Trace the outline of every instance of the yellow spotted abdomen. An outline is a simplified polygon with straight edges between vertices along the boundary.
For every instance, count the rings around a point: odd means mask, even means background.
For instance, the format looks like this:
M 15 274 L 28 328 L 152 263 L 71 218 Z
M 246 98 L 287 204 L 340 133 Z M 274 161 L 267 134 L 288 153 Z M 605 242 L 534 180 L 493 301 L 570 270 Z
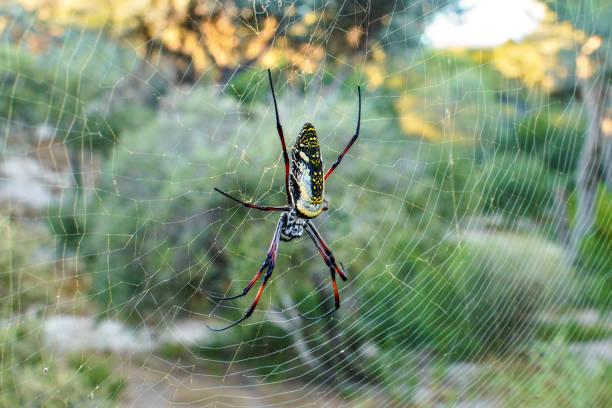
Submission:
M 316 132 L 312 124 L 306 123 L 303 128 L 291 151 L 292 160 L 291 167 L 291 171 L 290 188 L 295 208 L 302 217 L 307 218 L 311 218 L 315 217 L 321 213 L 323 207 L 324 183 L 321 155 Z

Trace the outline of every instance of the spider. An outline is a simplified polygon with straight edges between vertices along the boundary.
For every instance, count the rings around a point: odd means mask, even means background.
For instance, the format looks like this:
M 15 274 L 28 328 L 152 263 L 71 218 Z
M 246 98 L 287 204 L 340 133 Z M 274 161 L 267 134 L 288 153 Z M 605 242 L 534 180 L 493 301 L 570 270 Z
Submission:
M 305 123 L 291 151 L 291 162 L 287 151 L 282 127 L 280 123 L 277 104 L 270 69 L 268 75 L 275 111 L 277 131 L 281 142 L 285 169 L 285 186 L 287 197 L 287 205 L 281 207 L 261 206 L 245 202 L 215 187 L 216 191 L 246 207 L 264 211 L 277 211 L 282 212 L 278 222 L 265 260 L 247 286 L 237 295 L 226 297 L 215 296 L 205 290 L 208 296 L 213 299 L 222 301 L 239 298 L 246 295 L 266 268 L 266 272 L 250 307 L 241 318 L 222 328 L 208 328 L 215 331 L 225 330 L 247 319 L 255 309 L 266 284 L 272 273 L 276 262 L 279 240 L 288 241 L 302 236 L 305 230 L 330 270 L 335 300 L 335 307 L 321 316 L 309 317 L 299 314 L 300 317 L 310 320 L 317 320 L 328 316 L 340 307 L 340 303 L 336 280 L 336 272 L 344 282 L 348 279 L 342 269 L 338 267 L 333 254 L 311 221 L 328 208 L 327 202 L 324 198 L 324 182 L 336 168 L 359 135 L 361 116 L 361 89 L 357 86 L 359 102 L 357 126 L 355 133 L 330 168 L 324 174 L 317 134 L 312 124 Z

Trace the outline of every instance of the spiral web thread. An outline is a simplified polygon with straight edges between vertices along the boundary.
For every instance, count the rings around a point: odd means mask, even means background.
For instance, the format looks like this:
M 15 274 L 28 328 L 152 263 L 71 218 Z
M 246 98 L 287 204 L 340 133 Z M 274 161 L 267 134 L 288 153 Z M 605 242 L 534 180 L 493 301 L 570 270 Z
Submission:
M 353 134 L 357 116 L 357 83 L 363 88 L 361 136 L 325 185 L 330 210 L 313 220 L 344 267 L 350 280 L 339 283 L 342 308 L 329 319 L 317 322 L 302 321 L 296 313 L 320 313 L 333 305 L 332 288 L 325 265 L 308 237 L 280 245 L 277 266 L 253 315 L 237 327 L 216 334 L 205 330 L 205 322 L 217 327 L 239 317 L 254 297 L 256 287 L 241 301 L 211 302 L 198 286 L 229 295 L 240 292 L 263 261 L 279 215 L 248 210 L 213 192 L 213 186 L 260 205 L 284 205 L 284 170 L 271 97 L 264 68 L 247 80 L 246 92 L 237 98 L 233 75 L 224 83 L 207 82 L 205 70 L 194 81 L 174 80 L 165 65 L 141 58 L 144 45 L 114 40 L 112 25 L 97 30 L 70 29 L 44 65 L 50 74 L 39 79 L 19 54 L 5 52 L 2 76 L 2 154 L 4 183 L 11 197 L 4 209 L 3 263 L 3 325 L 33 340 L 42 371 L 24 372 L 21 386 L 44 384 L 50 377 L 57 391 L 38 391 L 38 402 L 51 405 L 80 374 L 103 366 L 109 373 L 98 383 L 86 381 L 91 406 L 99 406 L 98 391 L 121 379 L 121 394 L 114 403 L 124 406 L 365 406 L 439 406 L 435 403 L 516 407 L 535 397 L 498 384 L 545 371 L 553 353 L 575 359 L 583 344 L 541 336 L 541 326 L 582 321 L 593 314 L 560 236 L 571 215 L 559 211 L 557 199 L 569 177 L 528 160 L 517 138 L 499 139 L 520 125 L 536 127 L 525 118 L 550 117 L 554 109 L 569 119 L 549 130 L 544 153 L 531 152 L 538 161 L 551 151 L 577 151 L 576 128 L 584 108 L 573 96 L 560 103 L 541 89 L 508 80 L 500 90 L 489 87 L 486 77 L 494 71 L 488 61 L 465 66 L 463 57 L 419 43 L 405 56 L 385 55 L 385 91 L 377 81 L 375 58 L 382 44 L 415 43 L 408 26 L 424 22 L 406 19 L 404 39 L 393 26 L 374 43 L 364 34 L 365 51 L 334 69 L 339 56 L 327 51 L 312 74 L 288 75 L 288 69 L 273 70 L 281 120 L 289 147 L 305 121 L 318 129 L 324 162 L 329 166 Z M 2 44 L 24 53 L 36 48 L 48 23 L 39 16 L 15 6 L 1 17 Z M 155 109 L 113 142 L 110 114 L 147 103 Z M 5 373 L 23 366 L 19 352 L 6 336 L 2 341 Z M 593 269 L 609 268 L 610 247 L 603 241 L 595 245 Z M 553 393 L 543 393 L 538 406 L 554 406 Z M 600 317 L 591 326 L 606 334 L 610 324 Z M 324 1 L 312 11 L 319 15 L 333 7 Z M 560 396 L 569 391 L 557 382 L 549 386 Z M 34 122 L 22 109 L 44 112 Z M 535 104 L 507 101 L 520 94 Z M 398 6 L 387 16 L 392 19 L 406 11 Z M 510 191 L 511 199 L 497 201 L 501 190 Z M 462 341 L 469 336 L 474 342 L 468 354 Z M 32 88 L 32 94 L 21 94 L 22 84 Z M 15 32 L 25 32 L 15 44 Z M 95 98 L 83 94 L 95 88 Z M 95 129 L 90 118 L 100 117 Z M 595 385 L 591 395 L 603 392 Z

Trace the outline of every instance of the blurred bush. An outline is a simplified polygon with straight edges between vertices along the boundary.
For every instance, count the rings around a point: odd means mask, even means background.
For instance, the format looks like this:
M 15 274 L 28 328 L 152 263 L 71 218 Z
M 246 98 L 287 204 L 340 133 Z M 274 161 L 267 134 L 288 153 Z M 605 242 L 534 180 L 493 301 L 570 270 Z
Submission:
M 61 282 L 56 280 L 53 261 L 54 257 L 53 248 L 53 241 L 44 227 L 28 221 L 22 222 L 11 221 L 8 217 L 0 216 L 0 296 L 3 300 L 0 307 L 0 316 L 5 317 L 20 315 L 30 308 L 44 308 L 53 301 Z
M 505 109 L 511 105 L 511 114 L 515 113 L 514 101 L 504 81 L 500 80 L 500 75 L 492 66 L 480 63 L 466 51 L 456 50 L 426 50 L 424 56 L 413 56 L 422 60 L 412 65 L 410 70 L 405 70 L 406 62 L 410 57 L 405 54 L 390 61 L 387 69 L 391 72 L 402 72 L 402 74 L 394 74 L 384 83 L 385 91 L 395 100 L 393 107 L 397 113 L 400 127 L 405 134 L 421 139 L 425 142 L 441 142 L 445 144 L 456 142 L 471 145 L 475 140 L 487 147 L 491 146 L 501 133 L 505 134 L 509 116 Z
M 130 313 L 137 304 L 140 312 L 165 312 L 173 306 L 186 307 L 194 297 L 197 302 L 191 305 L 198 310 L 202 300 L 198 290 L 206 271 L 213 266 L 226 265 L 225 254 L 218 254 L 225 244 L 216 237 L 219 227 L 235 209 L 224 211 L 219 208 L 221 201 L 227 206 L 227 201 L 212 190 L 211 182 L 240 163 L 243 149 L 232 143 L 241 128 L 248 131 L 238 119 L 238 113 L 227 115 L 236 108 L 231 99 L 195 92 L 178 107 L 168 106 L 168 111 L 132 130 L 114 153 L 113 161 L 108 163 L 103 170 L 104 177 L 96 194 L 97 199 L 87 211 L 87 232 L 81 244 L 81 250 L 90 260 L 94 293 L 120 311 Z M 244 174 L 243 182 L 250 186 L 256 185 L 260 167 L 256 164 L 258 171 Z M 220 185 L 236 195 L 235 187 Z M 180 126 L 176 121 L 176 112 L 180 112 Z M 220 268 L 212 268 L 213 275 Z
M 92 33 L 66 31 L 61 38 L 63 47 L 49 47 L 38 52 L 29 51 L 19 43 L 0 42 L 0 117 L 9 120 L 12 126 L 17 129 L 46 125 L 52 133 L 44 136 L 66 143 L 77 151 L 98 152 L 107 153 L 119 137 L 123 128 L 133 126 L 147 118 L 140 104 L 117 107 L 105 100 L 110 90 L 122 81 L 127 82 L 123 77 L 136 54 L 109 42 L 101 41 Z M 151 76 L 149 83 L 124 85 L 118 93 L 127 92 L 141 86 L 142 99 L 146 101 L 148 93 L 154 93 L 162 86 L 153 82 L 159 77 Z M 35 134 L 28 131 L 26 135 Z
M 0 385 L 0 405 L 8 407 L 110 407 L 116 404 L 116 399 L 125 382 L 123 378 L 116 376 L 111 367 L 115 362 L 106 357 L 82 356 L 83 362 L 75 363 L 76 355 L 69 359 L 46 345 L 41 330 L 48 312 L 60 313 L 64 311 L 77 312 L 82 311 L 85 305 L 82 297 L 87 290 L 87 278 L 76 273 L 75 260 L 56 258 L 53 239 L 44 225 L 32 220 L 12 220 L 7 217 L 0 217 L 0 296 L 2 300 L 0 308 Z
M 413 182 L 410 198 L 414 201 L 413 213 L 423 211 L 440 217 L 443 224 L 459 226 L 464 216 L 479 214 L 481 205 L 480 203 L 484 182 L 481 176 L 482 161 L 472 146 L 462 143 L 452 143 L 450 144 L 435 144 L 423 147 L 421 168 Z
M 549 211 L 553 204 L 554 194 L 562 179 L 559 174 L 550 170 L 539 158 L 520 153 L 506 153 L 498 157 L 491 157 L 483 165 L 479 180 L 481 193 L 480 202 L 482 210 L 488 213 L 501 213 L 507 216 L 532 217 L 541 217 Z
M 585 121 L 580 110 L 571 104 L 562 109 L 556 105 L 548 106 L 546 110 L 536 110 L 523 117 L 516 125 L 516 133 L 509 133 L 505 150 L 525 152 L 544 161 L 551 169 L 567 175 L 572 174 L 577 161 L 585 132 Z
M 586 407 L 601 408 L 608 407 L 612 397 L 612 389 L 608 386 L 612 381 L 612 365 L 608 362 L 580 354 L 576 347 L 572 348 L 565 340 L 562 334 L 549 343 L 537 343 L 527 352 L 525 357 L 491 365 L 482 375 L 486 379 L 488 384 L 481 394 L 495 396 L 495 400 L 501 403 L 500 407 L 562 407 L 573 408 Z
M 437 249 L 434 257 L 414 252 L 401 251 L 401 258 L 409 261 L 402 266 L 386 265 L 379 277 L 364 288 L 358 330 L 372 330 L 371 335 L 387 346 L 398 344 L 403 346 L 426 347 L 452 359 L 461 359 L 508 351 L 532 338 L 538 325 L 534 317 L 542 311 L 555 309 L 571 300 L 578 288 L 572 285 L 572 270 L 563 264 L 562 248 L 540 238 L 504 233 L 468 232 L 457 246 L 442 243 Z M 381 258 L 389 260 L 398 259 L 397 250 L 403 246 L 397 242 L 391 251 L 387 250 Z M 410 240 L 406 237 L 398 239 Z
M 612 192 L 603 184 L 599 184 L 595 201 L 595 216 L 593 229 L 590 234 L 584 237 L 580 245 L 579 256 L 580 268 L 578 272 L 584 283 L 584 287 L 582 300 L 587 305 L 609 309 L 612 307 L 612 256 L 609 256 L 612 252 Z M 572 220 L 574 219 L 576 200 L 576 195 L 574 192 L 569 198 L 569 210 Z
M 111 357 L 97 356 L 72 356 L 68 361 L 46 346 L 37 327 L 40 323 L 33 322 L 4 325 L 0 328 L 0 346 L 0 404 L 7 407 L 21 407 L 26 408 L 47 407 L 51 408 L 70 407 L 107 407 L 116 406 L 118 397 L 125 384 L 125 379 L 117 374 L 112 366 L 117 363 Z

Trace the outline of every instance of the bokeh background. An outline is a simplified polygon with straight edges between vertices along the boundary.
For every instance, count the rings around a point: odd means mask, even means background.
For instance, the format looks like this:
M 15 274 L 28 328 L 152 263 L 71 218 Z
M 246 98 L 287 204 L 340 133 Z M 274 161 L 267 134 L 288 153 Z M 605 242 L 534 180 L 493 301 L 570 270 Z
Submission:
M 443 0 L 384 1 L 134 0 L 10 0 L 0 5 L 0 405 L 8 407 L 316 406 L 337 407 L 607 407 L 612 399 L 612 24 L 612 3 L 608 0 L 513 1 Z M 306 121 L 318 128 L 324 162 L 331 163 L 353 134 L 357 116 L 357 84 L 363 88 L 362 134 L 325 186 L 330 209 L 314 220 L 350 279 L 339 284 L 342 307 L 329 318 L 316 322 L 300 320 L 298 313 L 321 314 L 334 305 L 327 267 L 308 238 L 281 244 L 276 269 L 254 314 L 241 325 L 220 333 L 208 331 L 204 325 L 220 326 L 240 317 L 255 295 L 224 303 L 208 300 L 199 287 L 223 294 L 241 291 L 263 261 L 279 214 L 248 210 L 214 192 L 214 186 L 260 205 L 281 205 L 284 201 L 284 171 L 266 70 L 271 68 L 288 145 Z

